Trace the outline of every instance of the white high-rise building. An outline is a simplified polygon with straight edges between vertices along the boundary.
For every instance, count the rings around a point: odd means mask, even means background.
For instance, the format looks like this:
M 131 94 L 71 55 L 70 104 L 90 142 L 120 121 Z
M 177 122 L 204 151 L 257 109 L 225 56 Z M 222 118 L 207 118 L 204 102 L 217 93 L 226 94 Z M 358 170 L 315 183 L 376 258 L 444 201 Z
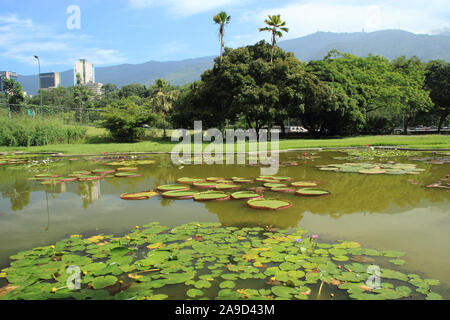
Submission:
M 81 59 L 75 63 L 74 68 L 74 85 L 78 85 L 78 79 L 77 75 L 79 74 L 80 80 L 80 84 L 85 85 L 88 83 L 95 83 L 95 74 L 94 65 L 88 62 L 84 59 Z

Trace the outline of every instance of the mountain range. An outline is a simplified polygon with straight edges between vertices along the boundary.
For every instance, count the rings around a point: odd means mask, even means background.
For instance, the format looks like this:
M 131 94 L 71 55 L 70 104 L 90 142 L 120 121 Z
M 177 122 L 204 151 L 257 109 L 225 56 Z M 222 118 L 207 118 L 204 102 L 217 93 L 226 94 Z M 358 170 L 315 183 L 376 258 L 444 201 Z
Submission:
M 321 59 L 332 49 L 336 49 L 340 51 L 363 57 L 371 54 L 384 56 L 389 59 L 393 59 L 403 55 L 407 57 L 416 56 L 425 61 L 440 59 L 450 62 L 450 35 L 448 30 L 432 35 L 416 34 L 400 30 L 385 30 L 368 33 L 364 32 L 348 33 L 317 32 L 313 34 L 290 40 L 281 41 L 277 44 L 283 49 L 294 53 L 299 60 L 306 61 Z M 96 82 L 114 84 L 120 87 L 127 84 L 138 83 L 148 85 L 158 78 L 163 78 L 176 85 L 181 85 L 198 80 L 203 72 L 213 66 L 214 56 L 177 61 L 169 61 L 163 62 L 151 61 L 140 64 L 125 64 L 113 66 L 95 68 Z M 18 79 L 27 93 L 36 94 L 38 87 L 37 75 L 18 75 Z M 62 86 L 68 87 L 73 85 L 73 70 L 68 70 L 60 73 Z

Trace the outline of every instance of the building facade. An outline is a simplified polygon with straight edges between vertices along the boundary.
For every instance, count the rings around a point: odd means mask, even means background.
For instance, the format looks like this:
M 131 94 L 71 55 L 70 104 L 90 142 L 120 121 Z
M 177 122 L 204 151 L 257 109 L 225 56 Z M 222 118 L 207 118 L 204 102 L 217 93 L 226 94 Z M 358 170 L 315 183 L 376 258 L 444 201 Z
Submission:
M 86 60 L 85 59 L 81 59 L 75 63 L 74 66 L 74 85 L 79 85 L 77 84 L 85 85 L 89 83 L 90 82 L 95 83 L 95 72 L 94 65 Z
M 41 89 L 50 89 L 55 88 L 60 86 L 60 73 L 58 72 L 51 72 L 49 73 L 41 73 L 40 76 Z
M 98 96 L 103 94 L 103 90 L 102 89 L 103 85 L 102 83 L 98 83 L 90 82 L 85 85 L 91 90 L 94 95 Z
M 0 91 L 4 91 L 4 88 L 3 83 L 4 79 L 12 79 L 15 81 L 17 81 L 17 75 L 15 72 L 5 71 L 0 71 Z

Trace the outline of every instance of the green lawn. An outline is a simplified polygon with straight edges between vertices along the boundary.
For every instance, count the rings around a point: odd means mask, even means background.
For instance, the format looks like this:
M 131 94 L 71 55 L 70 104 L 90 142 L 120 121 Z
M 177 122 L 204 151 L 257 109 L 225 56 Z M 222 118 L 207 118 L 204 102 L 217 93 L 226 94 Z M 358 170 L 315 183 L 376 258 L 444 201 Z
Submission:
M 395 146 L 409 148 L 438 149 L 450 148 L 450 136 L 442 135 L 390 136 L 364 136 L 334 139 L 303 139 L 281 140 L 279 144 L 279 149 L 282 150 L 308 148 L 353 147 L 370 145 L 373 146 Z M 151 140 L 135 143 L 109 143 L 105 142 L 102 129 L 90 129 L 88 143 L 80 144 L 51 145 L 35 147 L 0 147 L 0 152 L 11 152 L 15 151 L 34 152 L 49 152 L 69 154 L 99 154 L 117 152 L 117 153 L 136 152 L 170 152 L 177 143 L 162 139 L 158 137 Z M 209 143 L 204 143 L 202 147 L 206 147 Z M 248 143 L 246 148 L 248 151 Z

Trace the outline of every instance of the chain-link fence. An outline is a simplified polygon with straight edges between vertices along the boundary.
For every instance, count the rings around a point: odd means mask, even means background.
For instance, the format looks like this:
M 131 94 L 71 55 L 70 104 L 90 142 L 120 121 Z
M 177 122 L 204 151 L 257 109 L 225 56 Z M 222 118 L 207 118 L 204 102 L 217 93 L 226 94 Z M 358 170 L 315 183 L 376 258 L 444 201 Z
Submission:
M 100 123 L 102 114 L 106 111 L 103 109 L 81 108 L 70 108 L 63 106 L 38 105 L 22 104 L 11 104 L 3 102 L 0 102 L 0 116 L 12 118 L 15 116 L 27 116 L 36 119 L 43 118 L 60 119 L 63 124 L 72 125 L 94 125 Z

